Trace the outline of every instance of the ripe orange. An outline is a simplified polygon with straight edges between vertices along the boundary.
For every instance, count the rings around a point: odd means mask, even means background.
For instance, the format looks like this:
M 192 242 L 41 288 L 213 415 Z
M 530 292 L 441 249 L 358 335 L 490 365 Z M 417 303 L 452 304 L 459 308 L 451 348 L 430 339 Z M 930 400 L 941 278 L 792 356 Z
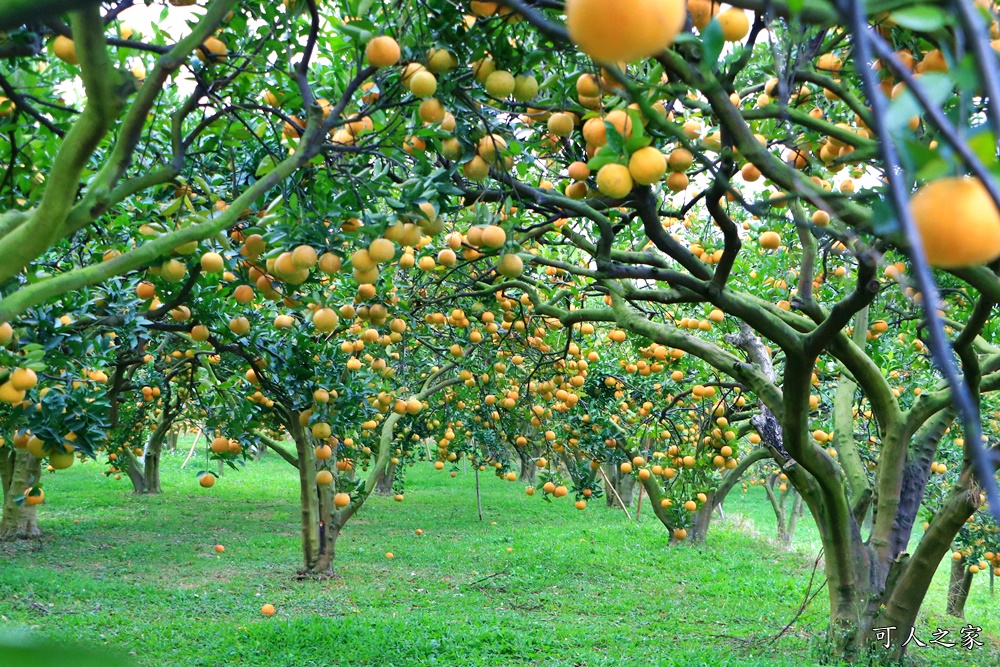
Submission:
M 673 192 L 682 192 L 686 190 L 690 181 L 687 175 L 681 171 L 672 172 L 667 178 L 666 183 L 669 190 Z
M 494 225 L 490 225 L 483 228 L 481 234 L 481 245 L 487 248 L 495 249 L 502 247 L 506 241 L 506 234 L 502 227 Z
M 266 616 L 273 616 L 275 613 L 275 608 L 273 604 L 267 603 L 261 607 L 261 613 Z
M 394 65 L 399 61 L 401 54 L 400 46 L 395 39 L 389 36 L 377 36 L 370 40 L 366 46 L 366 57 L 369 63 L 377 68 L 386 67 Z
M 658 149 L 652 146 L 647 146 L 636 151 L 631 155 L 628 168 L 633 180 L 640 185 L 650 185 L 662 179 L 666 171 L 666 159 Z
M 374 261 L 379 264 L 383 264 L 391 261 L 395 256 L 396 249 L 392 241 L 385 238 L 378 238 L 373 240 L 368 249 L 368 255 Z
M 222 553 L 225 551 L 225 547 L 221 544 L 217 544 L 214 548 L 217 553 Z
M 780 246 L 781 240 L 780 235 L 772 231 L 765 231 L 760 235 L 758 240 L 760 247 L 771 250 L 776 249 Z
M 910 199 L 910 208 L 922 240 L 926 260 L 935 268 L 952 269 L 984 264 L 1000 256 L 1000 214 L 982 183 L 977 178 L 949 177 L 936 180 L 919 188 Z
M 28 506 L 36 506 L 42 503 L 45 497 L 44 493 L 44 489 L 39 489 L 38 495 L 29 495 L 32 491 L 33 486 L 25 490 L 25 496 L 24 503 Z
M 677 148 L 672 151 L 668 157 L 668 165 L 670 170 L 676 172 L 684 172 L 692 166 L 693 162 L 693 156 L 691 152 L 683 148 Z
M 74 41 L 67 37 L 60 35 L 52 41 L 53 52 L 58 58 L 69 64 L 77 65 L 78 61 Z
M 692 17 L 693 25 L 700 30 L 704 30 L 710 22 L 712 18 L 719 13 L 721 3 L 711 0 L 687 0 L 687 8 Z
M 341 492 L 334 495 L 334 503 L 336 507 L 341 508 L 345 507 L 349 505 L 351 501 L 350 494 Z
M 16 390 L 28 390 L 36 386 L 37 382 L 37 376 L 35 372 L 28 368 L 17 368 L 9 375 L 9 381 Z
M 555 112 L 549 118 L 547 124 L 548 130 L 554 135 L 560 137 L 568 137 L 573 133 L 574 127 L 574 122 L 573 118 L 570 114 L 561 112 Z
M 237 335 L 240 336 L 246 335 L 250 329 L 250 322 L 246 317 L 237 317 L 230 320 L 229 327 L 232 332 Z
M 210 488 L 214 486 L 215 480 L 215 476 L 209 473 L 204 473 L 199 478 L 199 484 L 204 488 Z
M 575 181 L 585 181 L 591 176 L 591 171 L 585 162 L 577 161 L 570 164 L 568 168 L 568 174 L 571 179 Z
M 514 91 L 515 85 L 515 81 L 514 77 L 510 72 L 503 70 L 496 70 L 487 77 L 484 85 L 488 94 L 495 98 L 504 99 L 511 95 Z
M 423 99 L 431 97 L 435 94 L 437 87 L 437 81 L 435 76 L 429 72 L 424 70 L 416 73 L 409 79 L 409 90 L 417 97 Z
M 733 7 L 719 14 L 717 19 L 722 29 L 725 41 L 733 42 L 740 41 L 748 34 L 750 26 L 749 19 L 746 13 L 742 8 Z
M 671 45 L 683 27 L 686 11 L 684 0 L 616 0 L 612 3 L 605 0 L 567 0 L 565 8 L 567 28 L 571 39 L 586 54 L 599 61 L 606 63 L 629 62 L 653 56 Z
M 221 40 L 215 37 L 209 36 L 202 44 L 200 48 L 196 51 L 196 55 L 204 62 L 216 62 L 226 60 L 228 52 L 226 44 Z
M 221 271 L 224 267 L 224 262 L 223 258 L 219 253 L 213 252 L 206 252 L 201 258 L 201 263 L 202 269 L 208 273 L 216 273 Z
M 628 167 L 618 164 L 612 163 L 603 166 L 598 172 L 597 177 L 597 186 L 599 191 L 606 196 L 616 199 L 621 199 L 627 196 L 631 191 L 634 184 L 633 179 Z
M 497 268 L 498 273 L 504 277 L 513 279 L 519 277 L 523 271 L 523 262 L 517 254 L 511 253 L 507 253 L 502 256 Z

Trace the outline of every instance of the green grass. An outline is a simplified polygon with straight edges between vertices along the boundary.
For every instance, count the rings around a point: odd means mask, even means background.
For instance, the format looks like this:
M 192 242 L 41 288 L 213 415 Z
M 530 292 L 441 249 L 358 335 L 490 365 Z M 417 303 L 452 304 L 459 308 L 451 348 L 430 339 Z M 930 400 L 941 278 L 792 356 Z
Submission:
M 790 631 L 776 643 L 769 642 L 796 613 L 813 567 L 815 529 L 803 519 L 794 550 L 785 552 L 767 541 L 774 523 L 762 491 L 755 489 L 728 502 L 728 521 L 714 524 L 707 545 L 667 547 L 665 531 L 645 508 L 638 524 L 596 502 L 581 513 L 566 499 L 550 504 L 524 495 L 520 486 L 483 476 L 484 521 L 478 521 L 472 473 L 452 479 L 421 464 L 409 472 L 405 503 L 375 497 L 348 526 L 337 544 L 336 577 L 323 581 L 295 579 L 299 550 L 296 476 L 292 468 L 275 457 L 223 477 L 211 491 L 197 487 L 192 467 L 180 472 L 180 458 L 165 458 L 162 496 L 135 497 L 127 480 L 104 479 L 95 464 L 81 465 L 46 479 L 46 503 L 39 514 L 46 536 L 40 544 L 0 546 L 0 622 L 7 627 L 31 628 L 49 637 L 118 649 L 143 666 L 408 666 L 425 665 L 544 666 L 679 665 L 787 667 L 816 664 L 811 636 L 822 634 L 827 597 L 822 592 Z M 967 617 L 992 633 L 992 650 L 924 649 L 915 656 L 919 665 L 996 665 L 996 600 L 988 595 L 984 577 L 973 590 Z M 943 588 L 938 577 L 921 625 L 921 637 L 938 625 L 954 629 L 963 624 L 943 618 Z M 274 618 L 263 618 L 259 608 L 267 601 L 278 607 Z M 224 555 L 213 552 L 217 542 L 226 546 Z

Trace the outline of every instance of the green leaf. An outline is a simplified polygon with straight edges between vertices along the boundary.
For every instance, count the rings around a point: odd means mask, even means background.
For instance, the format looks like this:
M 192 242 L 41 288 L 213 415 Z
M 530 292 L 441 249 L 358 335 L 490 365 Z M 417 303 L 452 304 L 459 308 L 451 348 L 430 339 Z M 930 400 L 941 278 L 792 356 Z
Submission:
M 921 114 L 923 108 L 911 91 L 907 88 L 891 102 L 885 120 L 886 128 L 890 134 L 896 134 L 905 129 L 911 118 Z M 919 84 L 929 99 L 931 104 L 940 107 L 945 103 L 952 94 L 954 83 L 948 75 L 939 73 L 929 73 L 921 76 Z
M 942 28 L 948 21 L 948 14 L 940 7 L 929 5 L 918 5 L 905 7 L 890 13 L 890 20 L 905 28 L 920 32 L 931 32 Z
M 997 143 L 993 133 L 991 131 L 985 130 L 970 135 L 967 144 L 976 156 L 985 164 L 989 164 L 995 161 Z
M 642 148 L 649 146 L 652 142 L 652 138 L 647 136 L 635 136 L 626 143 L 625 147 L 626 151 L 630 154 Z
M 708 69 L 714 68 L 723 49 L 725 42 L 724 35 L 720 24 L 716 18 L 713 18 L 702 34 L 702 47 L 703 59 L 701 64 Z
M 275 157 L 268 155 L 261 160 L 255 172 L 256 178 L 260 178 L 271 172 L 278 165 L 278 161 Z

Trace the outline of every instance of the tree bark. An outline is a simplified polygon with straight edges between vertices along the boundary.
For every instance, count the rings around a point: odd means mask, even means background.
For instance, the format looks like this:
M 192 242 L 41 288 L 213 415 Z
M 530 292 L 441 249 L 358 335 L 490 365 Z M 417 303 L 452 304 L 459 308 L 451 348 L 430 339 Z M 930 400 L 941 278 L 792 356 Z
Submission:
M 143 462 L 131 450 L 127 449 L 128 463 L 128 474 L 133 486 L 134 492 L 138 494 L 158 494 L 162 492 L 160 477 L 160 461 L 164 442 L 171 428 L 172 418 L 165 409 L 161 420 L 147 441 Z
M 375 492 L 384 496 L 392 495 L 394 480 L 395 478 L 396 464 L 391 462 L 384 469 L 379 471 L 376 483 Z
M 974 577 L 972 573 L 966 566 L 962 560 L 953 560 L 947 599 L 946 612 L 951 615 L 964 620 L 964 611 Z
M 321 557 L 320 526 L 321 521 L 319 495 L 316 482 L 316 468 L 314 451 L 309 432 L 300 425 L 298 411 L 291 411 L 288 425 L 296 447 L 300 486 L 301 522 L 301 535 L 304 571 L 315 572 L 322 566 Z
M 626 508 L 632 506 L 635 483 L 634 478 L 630 475 L 622 473 L 617 465 L 610 464 L 602 464 L 608 481 L 614 486 L 617 496 L 610 489 L 607 482 L 605 482 L 605 494 L 607 507 L 612 508 L 623 509 L 622 504 L 623 502 Z M 621 503 L 617 500 L 620 496 Z
M 22 449 L 15 449 L 13 453 L 13 465 L 7 464 L 10 470 L 9 480 L 4 487 L 4 499 L 2 513 L 0 517 L 0 541 L 36 538 L 42 535 L 37 523 L 37 506 L 17 505 L 14 499 L 19 497 L 29 488 L 39 484 L 41 477 L 41 461 Z
M 537 474 L 537 466 L 533 458 L 537 458 L 537 454 L 533 457 L 531 452 L 527 451 L 527 446 L 517 448 L 517 452 L 520 462 L 520 468 L 518 481 L 529 485 L 534 486 L 536 482 Z
M 712 514 L 715 509 L 720 508 L 728 494 L 736 485 L 745 473 L 753 464 L 770 457 L 770 452 L 765 448 L 758 448 L 748 453 L 739 463 L 736 468 L 731 469 L 724 477 L 719 486 L 714 492 L 708 494 L 708 499 L 696 513 L 693 518 L 692 530 L 689 535 L 689 539 L 694 543 L 704 542 L 711 524 Z

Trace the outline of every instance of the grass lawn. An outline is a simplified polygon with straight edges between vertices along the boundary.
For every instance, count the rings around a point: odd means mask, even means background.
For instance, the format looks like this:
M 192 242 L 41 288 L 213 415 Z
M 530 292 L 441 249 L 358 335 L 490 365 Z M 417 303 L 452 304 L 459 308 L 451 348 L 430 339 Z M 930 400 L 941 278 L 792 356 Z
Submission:
M 423 464 L 409 471 L 405 503 L 374 497 L 345 530 L 337 545 L 336 578 L 322 581 L 295 579 L 299 558 L 296 472 L 277 457 L 226 475 L 210 490 L 201 489 L 193 476 L 197 463 L 180 472 L 180 458 L 168 455 L 164 462 L 162 496 L 135 497 L 127 480 L 105 479 L 96 464 L 80 465 L 45 479 L 46 501 L 39 512 L 45 539 L 35 544 L 0 545 L 0 626 L 34 629 L 48 637 L 117 649 L 145 667 L 266 665 L 270 667 L 463 665 L 504 666 L 798 666 L 818 664 L 810 636 L 823 632 L 827 602 L 824 590 L 782 639 L 770 641 L 794 615 L 802 601 L 818 548 L 815 527 L 804 517 L 792 552 L 770 544 L 774 521 L 762 490 L 756 488 L 727 502 L 727 522 L 714 524 L 706 545 L 667 547 L 665 530 L 644 507 L 638 524 L 596 502 L 580 513 L 567 498 L 550 504 L 523 494 L 521 485 L 483 476 L 484 521 L 478 521 L 472 472 L 452 478 Z M 999 607 L 984 576 L 976 581 L 967 609 L 968 620 L 985 629 L 987 646 L 971 651 L 933 647 L 914 651 L 912 665 L 998 665 Z M 926 640 L 935 627 L 951 628 L 953 638 L 964 623 L 943 615 L 947 569 L 944 565 L 936 578 L 917 636 Z M 273 619 L 259 613 L 265 601 L 278 608 Z

